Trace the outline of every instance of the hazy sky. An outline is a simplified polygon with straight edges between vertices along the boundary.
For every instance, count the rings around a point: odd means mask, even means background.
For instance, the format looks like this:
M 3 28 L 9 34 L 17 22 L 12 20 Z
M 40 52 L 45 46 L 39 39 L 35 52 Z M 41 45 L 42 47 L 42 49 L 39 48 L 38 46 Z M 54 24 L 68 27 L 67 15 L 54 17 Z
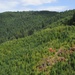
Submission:
M 71 9 L 75 9 L 75 0 L 0 0 L 0 12 L 13 11 L 23 11 L 36 10 L 34 11 L 39 10 L 43 10 L 56 11 L 62 11 Z

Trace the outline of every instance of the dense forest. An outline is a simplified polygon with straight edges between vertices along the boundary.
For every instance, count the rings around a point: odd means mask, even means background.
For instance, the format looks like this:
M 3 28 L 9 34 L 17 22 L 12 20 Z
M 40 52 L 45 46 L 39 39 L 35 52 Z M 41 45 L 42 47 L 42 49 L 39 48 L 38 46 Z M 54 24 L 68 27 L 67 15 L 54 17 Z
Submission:
M 68 18 L 69 20 L 70 16 L 71 18 L 74 12 L 74 10 L 70 10 L 70 11 L 61 12 L 57 12 L 43 11 L 36 11 L 22 12 L 8 12 L 0 13 L 0 43 L 2 43 L 9 40 L 21 38 L 31 35 L 35 32 L 40 30 L 43 29 L 50 27 L 54 27 L 53 26 L 55 27 L 55 25 L 50 25 L 54 23 L 55 23 L 57 26 L 58 24 L 57 24 L 56 24 L 58 20 L 59 21 L 61 22 L 59 24 L 65 22 L 64 21 L 65 18 L 66 22 Z
M 48 11 L 32 11 L 14 12 L 8 12 L 0 13 L 0 75 L 75 75 L 75 30 L 75 10 L 69 10 L 67 11 L 62 12 Z

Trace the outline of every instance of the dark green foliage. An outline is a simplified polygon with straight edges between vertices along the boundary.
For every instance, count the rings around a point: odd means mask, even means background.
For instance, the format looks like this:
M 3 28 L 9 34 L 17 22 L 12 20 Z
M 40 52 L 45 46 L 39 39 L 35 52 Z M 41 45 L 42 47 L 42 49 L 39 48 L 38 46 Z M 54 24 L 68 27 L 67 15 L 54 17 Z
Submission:
M 75 13 L 74 13 L 72 18 L 69 20 L 68 19 L 68 24 L 71 25 L 75 25 Z
M 39 64 L 42 64 L 38 61 L 41 61 L 42 63 L 43 58 L 49 57 L 50 56 L 54 56 L 52 55 L 54 54 L 50 53 L 49 48 L 54 48 L 52 49 L 58 50 L 60 48 L 71 49 L 69 48 L 75 45 L 75 26 L 73 26 L 65 25 L 65 20 L 69 18 L 70 19 L 74 12 L 74 10 L 70 10 L 72 11 L 67 11 L 59 13 L 55 12 L 42 11 L 40 12 L 16 12 L 10 13 L 12 12 L 4 13 L 0 14 L 0 43 L 1 43 L 0 46 L 0 75 L 48 75 L 74 75 L 75 73 L 75 60 L 74 62 L 75 57 L 75 53 L 72 54 L 68 56 L 67 54 L 65 57 L 67 57 L 68 61 L 64 62 L 57 62 L 52 68 L 48 66 L 46 71 L 40 71 L 35 67 Z M 2 43 L 2 42 L 6 42 L 4 43 Z M 12 41 L 7 41 L 10 40 Z M 64 56 L 64 54 L 62 55 Z
M 46 25 L 50 24 L 46 22 L 49 21 L 51 18 L 52 17 L 56 15 L 57 14 L 59 13 L 55 12 L 43 11 L 37 11 L 33 12 L 35 11 L 31 11 L 29 12 L 10 12 L 0 13 L 0 43 L 4 42 L 9 40 L 16 39 L 31 35 L 32 34 L 36 31 L 40 30 L 46 27 Z
M 75 10 L 69 10 L 71 11 L 59 12 L 61 13 L 57 12 L 43 11 L 36 11 L 22 12 L 10 12 L 0 13 L 0 43 L 10 40 L 15 39 L 22 38 L 33 34 L 33 33 L 42 29 L 44 29 L 48 27 L 50 27 L 50 28 L 58 26 L 58 24 L 60 23 L 61 23 L 60 26 L 63 22 L 64 24 L 64 20 L 67 19 L 67 18 L 72 16 Z M 58 23 L 57 25 L 56 23 L 57 23 Z

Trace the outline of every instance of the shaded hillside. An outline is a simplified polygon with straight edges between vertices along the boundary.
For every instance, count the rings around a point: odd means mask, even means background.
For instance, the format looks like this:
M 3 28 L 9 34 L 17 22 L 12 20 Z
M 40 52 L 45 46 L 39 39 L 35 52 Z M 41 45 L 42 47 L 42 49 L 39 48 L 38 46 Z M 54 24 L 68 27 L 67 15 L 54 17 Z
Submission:
M 47 21 L 52 17 L 56 15 L 57 14 L 59 13 L 55 12 L 43 11 L 37 11 L 33 12 L 35 11 L 32 11 L 28 12 L 10 12 L 0 13 L 0 42 L 8 41 L 9 40 L 21 38 L 32 34 L 37 31 L 46 27 L 47 24 L 50 24 L 45 21 Z
M 75 11 L 75 10 L 69 10 L 71 11 L 59 12 L 61 13 L 57 12 L 43 11 L 37 11 L 23 12 L 10 12 L 0 13 L 0 43 L 2 43 L 9 40 L 21 38 L 31 35 L 37 31 L 40 31 L 38 30 L 44 29 L 50 27 L 50 28 L 58 26 L 62 24 L 64 24 L 65 19 L 66 21 L 71 18 L 71 17 Z M 57 25 L 57 20 L 59 22 Z
M 67 21 L 67 24 L 71 26 L 72 25 L 74 25 L 75 27 L 75 12 L 72 17 L 72 18 Z

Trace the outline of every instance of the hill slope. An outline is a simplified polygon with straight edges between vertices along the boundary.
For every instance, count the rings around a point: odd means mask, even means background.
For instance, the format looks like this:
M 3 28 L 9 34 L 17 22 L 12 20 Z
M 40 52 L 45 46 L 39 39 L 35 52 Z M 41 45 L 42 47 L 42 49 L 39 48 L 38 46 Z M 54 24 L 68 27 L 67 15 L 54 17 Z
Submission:
M 60 20 L 62 24 L 64 21 L 65 20 L 66 20 L 72 17 L 72 16 L 75 11 L 75 10 L 69 10 L 71 11 L 59 12 L 61 13 L 57 12 L 43 11 L 37 11 L 33 12 L 35 11 L 25 12 L 10 12 L 0 13 L 0 43 L 2 43 L 9 40 L 21 38 L 31 35 L 37 31 L 42 30 L 40 29 L 44 29 L 50 27 L 55 27 L 59 25 L 55 23 L 56 24 L 52 25 L 53 23 L 59 21 L 60 24 Z
M 6 42 L 0 45 L 0 55 L 1 59 L 0 60 L 0 73 L 3 75 L 3 74 L 6 75 L 4 74 L 9 75 L 40 75 L 38 74 L 42 75 L 47 74 L 49 75 L 51 73 L 50 70 L 51 72 L 50 68 L 51 70 L 50 66 L 47 66 L 47 70 L 45 71 L 39 71 L 36 66 L 40 65 L 42 63 L 43 59 L 47 57 L 48 58 L 49 56 L 53 56 L 55 54 L 51 52 L 47 49 L 51 48 L 55 49 L 57 52 L 59 48 L 66 49 L 64 48 L 69 49 L 71 49 L 69 48 L 75 45 L 75 34 L 74 29 L 75 31 L 75 26 L 67 26 L 61 25 L 63 26 L 59 26 L 54 28 L 48 28 L 35 33 L 35 34 L 32 35 L 24 38 L 19 39 Z M 67 54 L 66 57 L 68 57 Z M 74 63 L 75 63 L 74 61 L 73 64 Z M 74 66 L 75 64 L 73 65 Z M 68 72 L 69 74 L 69 71 Z
M 15 39 L 21 38 L 32 34 L 38 30 L 45 28 L 46 25 L 50 23 L 47 23 L 47 22 L 49 19 L 57 14 L 58 14 L 58 12 L 54 12 L 44 11 L 38 11 L 40 12 L 36 11 L 36 12 L 31 11 L 29 12 L 10 12 L 0 13 L 0 40 L 1 44 L 2 42 L 10 40 Z
M 75 11 L 75 10 L 70 10 L 72 11 L 59 12 L 61 13 L 55 12 L 42 11 L 40 12 L 16 12 L 10 13 L 12 12 L 5 13 L 1 13 L 0 16 L 0 52 L 0 75 L 59 75 L 66 75 L 70 74 L 71 75 L 75 75 L 75 55 L 75 29 L 74 22 L 75 20 L 72 18 L 74 18 L 73 14 Z M 74 24 L 73 25 L 69 24 L 68 26 L 68 22 L 70 22 Z M 5 43 L 2 43 L 3 42 Z

